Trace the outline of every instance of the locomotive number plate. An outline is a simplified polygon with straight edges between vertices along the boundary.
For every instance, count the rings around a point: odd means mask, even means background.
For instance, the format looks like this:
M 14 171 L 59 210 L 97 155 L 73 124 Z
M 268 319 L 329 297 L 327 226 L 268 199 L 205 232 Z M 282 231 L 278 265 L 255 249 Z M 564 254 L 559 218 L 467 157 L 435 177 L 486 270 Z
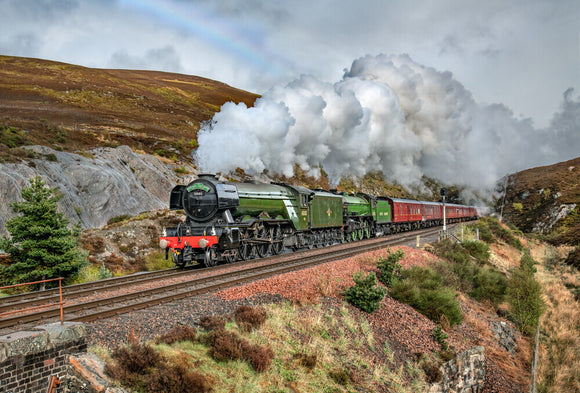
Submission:
M 205 193 L 201 190 L 195 190 L 193 193 L 194 196 L 203 196 L 204 194 Z

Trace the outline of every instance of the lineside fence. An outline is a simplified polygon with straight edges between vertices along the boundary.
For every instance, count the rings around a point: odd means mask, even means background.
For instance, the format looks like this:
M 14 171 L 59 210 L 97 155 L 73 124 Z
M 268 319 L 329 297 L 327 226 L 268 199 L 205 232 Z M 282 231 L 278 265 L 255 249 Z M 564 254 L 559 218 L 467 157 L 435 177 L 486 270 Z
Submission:
M 36 311 L 41 309 L 50 308 L 54 308 L 55 305 L 60 307 L 60 324 L 63 325 L 64 323 L 63 299 L 62 290 L 62 282 L 63 278 L 61 276 L 60 278 L 50 279 L 32 282 L 17 284 L 8 286 L 0 287 L 0 290 L 8 289 L 25 286 L 32 285 L 40 284 L 50 282 L 58 281 L 59 289 L 59 302 L 55 304 L 51 304 L 43 305 L 21 309 L 0 313 L 0 319 L 6 316 L 14 314 L 22 313 L 26 313 L 32 311 Z

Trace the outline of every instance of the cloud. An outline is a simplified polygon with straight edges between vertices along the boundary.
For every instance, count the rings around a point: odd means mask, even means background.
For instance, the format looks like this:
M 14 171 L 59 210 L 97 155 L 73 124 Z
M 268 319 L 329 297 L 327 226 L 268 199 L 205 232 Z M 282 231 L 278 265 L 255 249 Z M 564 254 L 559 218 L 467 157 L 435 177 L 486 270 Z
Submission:
M 505 173 L 534 165 L 559 161 L 578 153 L 578 98 L 571 89 L 562 100 L 561 93 L 570 88 L 580 88 L 578 30 L 579 1 L 575 0 L 458 1 L 453 0 L 404 2 L 377 0 L 361 2 L 334 0 L 278 2 L 254 0 L 0 0 L 0 12 L 3 16 L 0 54 L 36 57 L 95 67 L 157 69 L 207 77 L 264 95 L 252 109 L 229 104 L 217 116 L 212 138 L 228 144 L 226 125 L 240 121 L 229 135 L 238 146 L 244 146 L 252 160 L 239 156 L 227 146 L 223 148 L 231 165 L 207 154 L 203 162 L 213 168 L 247 165 L 258 173 L 263 166 L 288 174 L 295 163 L 314 174 L 322 164 L 334 178 L 379 167 L 389 177 L 411 185 L 424 173 L 445 180 L 459 173 L 461 182 L 483 187 Z M 201 157 L 212 139 L 201 133 Z M 385 56 L 378 53 L 406 53 L 410 56 Z M 270 147 L 262 145 L 262 140 L 271 140 Z M 256 131 L 244 131 L 257 123 Z M 342 69 L 356 59 L 346 72 Z
M 535 123 L 545 127 L 558 107 L 559 95 L 569 87 L 579 88 L 578 66 L 580 61 L 577 22 L 580 6 L 577 0 L 515 0 L 507 3 L 500 0 L 459 2 L 450 0 L 407 2 L 370 0 L 360 3 L 344 0 L 298 0 L 290 2 L 219 0 L 1 0 L 0 9 L 4 22 L 0 45 L 0 54 L 37 57 L 96 67 L 135 67 L 147 63 L 146 68 L 188 73 L 218 80 L 239 88 L 261 93 L 273 86 L 288 83 L 301 74 L 308 74 L 330 83 L 341 77 L 341 68 L 355 58 L 382 53 L 408 53 L 421 63 L 452 72 L 474 95 L 479 102 L 501 103 L 513 109 L 517 117 L 534 119 Z M 174 50 L 168 60 L 153 53 L 168 48 Z
M 549 127 L 541 131 L 545 139 L 542 148 L 545 163 L 550 163 L 556 161 L 561 161 L 572 158 L 578 157 L 580 153 L 580 96 L 574 96 L 574 89 L 570 88 L 563 95 L 563 101 L 559 111 L 555 113 Z
M 143 56 L 129 54 L 126 50 L 120 50 L 112 54 L 110 62 L 113 68 L 134 69 L 146 69 L 162 71 L 178 72 L 182 72 L 183 68 L 181 64 L 181 55 L 171 46 L 167 46 L 160 48 L 147 50 Z
M 380 170 L 390 180 L 412 187 L 419 187 L 423 174 L 447 183 L 464 185 L 476 190 L 491 190 L 498 178 L 508 173 L 562 158 L 571 158 L 580 151 L 579 127 L 580 100 L 574 99 L 572 91 L 566 92 L 561 110 L 548 129 L 536 129 L 529 119 L 517 119 L 509 108 L 501 104 L 479 105 L 470 92 L 449 73 L 419 64 L 406 55 L 378 55 L 357 58 L 341 79 L 334 83 L 323 82 L 313 76 L 303 76 L 284 86 L 271 88 L 249 109 L 243 104 L 226 103 L 214 117 L 214 123 L 198 132 L 199 146 L 196 158 L 203 171 L 227 172 L 239 167 L 251 173 L 260 174 L 264 169 L 291 177 L 295 164 L 316 177 L 323 167 L 334 184 L 347 175 L 361 176 L 368 172 Z

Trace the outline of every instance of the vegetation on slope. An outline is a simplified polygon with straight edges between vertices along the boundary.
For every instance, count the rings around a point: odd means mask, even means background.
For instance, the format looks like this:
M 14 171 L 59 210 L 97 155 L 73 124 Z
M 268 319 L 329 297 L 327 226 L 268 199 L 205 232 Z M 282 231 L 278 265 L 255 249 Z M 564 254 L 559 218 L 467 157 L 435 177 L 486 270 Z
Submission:
M 214 317 L 202 318 L 199 329 L 186 340 L 172 340 L 168 344 L 161 338 L 150 344 L 131 344 L 115 351 L 109 359 L 110 374 L 140 391 L 157 391 L 160 375 L 185 378 L 200 391 L 312 391 L 343 392 L 356 390 L 406 392 L 422 391 L 427 384 L 441 380 L 439 365 L 452 357 L 467 338 L 456 338 L 458 333 L 472 328 L 463 325 L 451 329 L 456 317 L 438 313 L 431 314 L 430 310 L 442 310 L 445 304 L 455 304 L 455 316 L 466 312 L 467 324 L 474 324 L 473 305 L 466 302 L 460 293 L 465 292 L 497 307 L 504 297 L 506 281 L 489 263 L 490 249 L 484 243 L 467 241 L 460 247 L 444 241 L 437 252 L 451 258 L 450 262 L 431 262 L 429 268 L 400 269 L 397 265 L 404 254 L 398 251 L 377 259 L 378 275 L 395 286 L 402 282 L 409 286 L 409 291 L 423 293 L 418 309 L 435 320 L 430 336 L 419 339 L 438 343 L 428 351 L 409 356 L 401 342 L 388 335 L 376 333 L 381 323 L 374 315 L 393 316 L 379 309 L 396 303 L 392 299 L 380 301 L 383 293 L 369 299 L 373 306 L 364 312 L 359 312 L 339 299 L 330 296 L 311 303 L 282 303 L 269 305 L 248 322 L 241 321 L 235 314 L 223 320 Z M 507 368 L 507 375 L 519 384 L 528 380 L 526 361 L 496 349 L 486 348 L 486 359 Z M 145 355 L 154 358 L 155 366 L 144 367 L 141 375 L 128 375 L 118 368 L 128 360 Z M 355 282 L 355 286 L 364 286 L 368 293 L 375 294 L 377 286 L 373 276 L 368 275 Z M 357 305 L 362 297 L 363 311 L 370 301 L 367 296 L 348 296 L 348 290 L 342 294 Z M 426 292 L 451 294 L 449 296 L 429 296 Z M 184 372 L 178 374 L 179 364 L 189 365 Z M 484 330 L 489 330 L 488 317 L 483 317 Z M 177 385 L 182 382 L 166 382 L 165 387 Z M 246 310 L 250 316 L 256 314 L 253 310 Z M 429 280 L 413 278 L 429 276 Z M 246 353 L 257 353 L 254 358 Z
M 201 391 L 224 392 L 238 391 L 265 392 L 306 391 L 319 392 L 344 392 L 357 390 L 376 391 L 378 386 L 388 386 L 391 392 L 414 392 L 424 390 L 425 373 L 416 362 L 408 362 L 397 368 L 393 352 L 385 338 L 375 337 L 369 322 L 363 317 L 357 318 L 345 307 L 314 305 L 305 307 L 285 303 L 260 309 L 244 306 L 225 320 L 219 317 L 207 317 L 200 320 L 201 330 L 182 327 L 158 338 L 154 343 L 141 343 L 134 339 L 126 346 L 118 348 L 110 355 L 106 370 L 108 374 L 139 392 L 196 392 Z M 191 383 L 182 384 L 184 378 Z
M 566 251 L 535 241 L 532 247 L 532 253 L 535 259 L 541 262 L 537 267 L 538 271 L 537 276 L 543 287 L 543 299 L 546 305 L 546 311 L 540 322 L 540 345 L 538 367 L 538 392 L 575 392 L 580 391 L 580 377 L 578 365 L 580 364 L 580 303 L 580 275 L 577 268 L 564 264 Z
M 4 116 L 0 119 L 2 134 L 0 140 L 0 161 L 11 161 L 19 158 L 17 147 L 24 144 L 38 144 L 68 151 L 83 151 L 94 147 L 128 145 L 151 154 L 188 156 L 196 145 L 197 135 L 201 123 L 210 120 L 226 101 L 243 102 L 250 107 L 258 96 L 209 79 L 186 75 L 152 71 L 115 70 L 95 69 L 44 60 L 4 56 L 0 56 L 0 107 Z M 8 139 L 5 130 L 9 130 Z
M 503 194 L 497 201 L 496 210 L 503 213 L 504 221 L 512 223 L 526 233 L 536 232 L 545 234 L 545 239 L 554 244 L 561 244 L 580 245 L 580 174 L 580 157 L 567 161 L 552 165 L 525 170 L 511 175 L 506 179 L 505 184 L 499 184 L 498 191 Z

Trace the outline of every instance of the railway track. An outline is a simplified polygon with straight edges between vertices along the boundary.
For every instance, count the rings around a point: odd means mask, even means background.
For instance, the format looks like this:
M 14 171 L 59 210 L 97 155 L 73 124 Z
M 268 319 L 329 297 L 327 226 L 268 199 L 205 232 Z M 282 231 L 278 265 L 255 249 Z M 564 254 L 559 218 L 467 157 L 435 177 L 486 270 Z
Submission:
M 296 252 L 263 259 L 218 266 L 214 268 L 185 270 L 172 269 L 163 271 L 136 274 L 77 285 L 63 287 L 65 321 L 87 322 L 157 305 L 186 297 L 205 293 L 320 264 L 353 256 L 363 252 L 371 251 L 414 241 L 417 235 L 424 237 L 437 235 L 441 228 L 433 228 L 354 243 L 341 244 L 324 248 Z M 29 328 L 35 324 L 57 321 L 60 314 L 60 307 L 49 308 L 30 313 L 15 313 L 0 320 L 0 333 Z M 51 304 L 57 304 L 59 300 L 58 289 L 3 298 L 0 308 L 0 313 Z

